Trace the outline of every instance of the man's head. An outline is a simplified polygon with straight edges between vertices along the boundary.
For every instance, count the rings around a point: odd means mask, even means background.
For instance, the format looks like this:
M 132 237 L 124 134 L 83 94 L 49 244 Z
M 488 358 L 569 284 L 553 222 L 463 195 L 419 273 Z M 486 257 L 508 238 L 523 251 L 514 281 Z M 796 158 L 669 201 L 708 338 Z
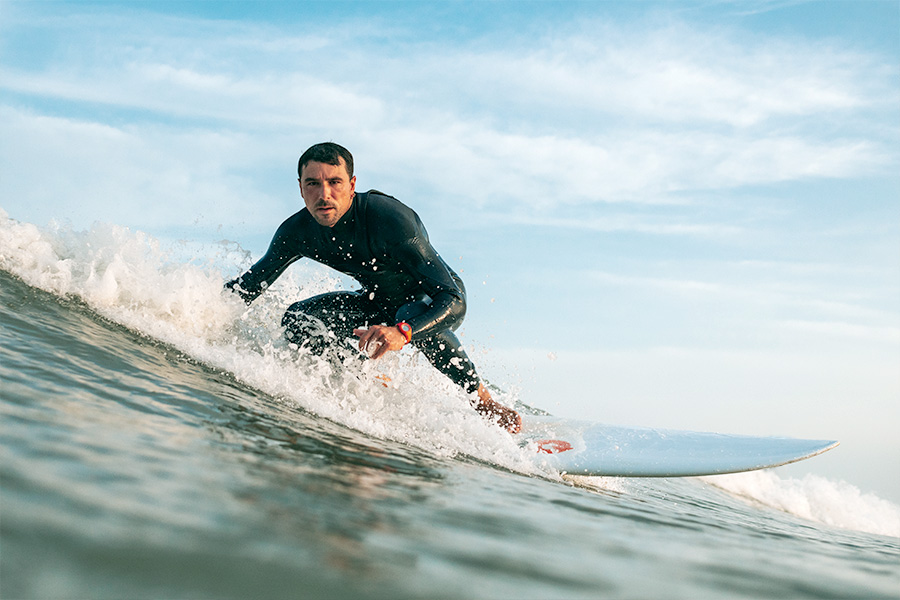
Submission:
M 298 177 L 303 178 L 303 167 L 310 162 L 319 162 L 336 166 L 340 166 L 342 159 L 346 169 L 348 178 L 353 178 L 354 164 L 352 155 L 347 149 L 333 142 L 324 142 L 312 146 L 305 151 L 301 156 L 298 163 Z
M 298 172 L 301 195 L 309 212 L 319 224 L 328 227 L 333 227 L 350 208 L 355 192 L 355 176 L 353 176 L 353 158 L 349 151 L 337 144 L 327 142 L 314 145 L 304 152 L 298 163 Z

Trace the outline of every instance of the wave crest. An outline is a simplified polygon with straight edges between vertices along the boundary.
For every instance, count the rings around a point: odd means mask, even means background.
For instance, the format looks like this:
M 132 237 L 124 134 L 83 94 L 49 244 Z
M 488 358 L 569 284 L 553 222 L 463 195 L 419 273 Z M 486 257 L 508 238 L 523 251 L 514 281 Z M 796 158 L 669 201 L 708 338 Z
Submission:
M 770 470 L 760 471 L 700 478 L 705 482 L 733 494 L 806 519 L 836 527 L 880 535 L 900 537 L 900 506 L 870 493 L 863 493 L 856 487 L 843 481 L 835 481 L 810 473 L 801 479 L 782 478 Z

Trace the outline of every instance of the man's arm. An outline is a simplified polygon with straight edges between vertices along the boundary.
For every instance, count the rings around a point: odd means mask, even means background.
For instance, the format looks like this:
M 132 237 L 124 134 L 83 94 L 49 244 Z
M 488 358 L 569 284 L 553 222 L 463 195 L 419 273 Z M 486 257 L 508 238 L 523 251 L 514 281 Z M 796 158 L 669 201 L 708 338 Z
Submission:
M 428 310 L 407 320 L 408 330 L 405 334 L 396 326 L 391 325 L 385 326 L 376 325 L 368 328 L 354 330 L 354 334 L 360 338 L 359 349 L 376 359 L 391 351 L 399 350 L 412 339 L 426 337 L 439 330 L 455 328 L 465 315 L 466 305 L 464 288 L 430 244 L 427 239 L 421 236 L 416 236 L 394 247 L 392 254 L 408 271 L 415 276 L 432 301 Z
M 393 255 L 418 281 L 421 286 L 431 299 L 431 304 L 428 310 L 408 320 L 413 339 L 428 337 L 437 331 L 456 328 L 466 315 L 466 295 L 462 282 L 455 278 L 451 270 L 430 244 L 427 237 L 417 236 L 400 244 L 393 249 Z
M 465 292 L 461 282 L 453 274 L 428 241 L 423 232 L 391 247 L 391 256 L 400 262 L 406 271 L 414 276 L 431 299 L 430 307 L 421 314 L 410 318 L 406 322 L 410 329 L 405 333 L 393 325 L 383 326 L 377 325 L 364 329 L 354 330 L 354 334 L 360 337 L 359 348 L 373 358 L 379 358 L 389 351 L 399 350 L 412 339 L 426 337 L 439 330 L 455 328 L 464 317 L 466 310 Z
M 237 293 L 248 305 L 265 291 L 284 271 L 288 266 L 302 256 L 296 252 L 290 250 L 288 231 L 293 217 L 283 223 L 276 232 L 265 255 L 246 272 L 237 278 L 225 283 L 225 288 Z

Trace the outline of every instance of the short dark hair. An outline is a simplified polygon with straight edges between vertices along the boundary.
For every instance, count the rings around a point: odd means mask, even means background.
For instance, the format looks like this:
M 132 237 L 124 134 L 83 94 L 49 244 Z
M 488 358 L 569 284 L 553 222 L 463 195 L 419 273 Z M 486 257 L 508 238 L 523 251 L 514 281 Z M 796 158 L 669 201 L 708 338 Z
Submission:
M 298 177 L 302 179 L 302 170 L 304 166 L 310 162 L 319 162 L 336 166 L 341 165 L 341 159 L 343 159 L 349 177 L 352 178 L 354 169 L 353 158 L 350 152 L 345 148 L 333 142 L 323 142 L 312 146 L 305 151 L 301 156 L 298 162 Z

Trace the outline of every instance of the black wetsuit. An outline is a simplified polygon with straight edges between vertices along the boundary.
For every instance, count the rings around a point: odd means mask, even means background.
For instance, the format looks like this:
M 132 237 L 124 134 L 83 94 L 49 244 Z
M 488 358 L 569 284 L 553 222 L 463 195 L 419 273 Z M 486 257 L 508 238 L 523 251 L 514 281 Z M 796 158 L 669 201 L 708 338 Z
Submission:
M 304 257 L 320 262 L 356 279 L 363 286 L 360 291 L 323 294 L 292 304 L 282 320 L 288 340 L 323 353 L 331 341 L 341 341 L 353 336 L 353 329 L 379 324 L 393 325 L 404 320 L 412 329 L 411 343 L 421 350 L 435 367 L 468 392 L 477 391 L 479 382 L 475 369 L 454 333 L 464 319 L 466 307 L 465 289 L 461 279 L 440 257 L 429 242 L 426 230 L 414 211 L 394 198 L 372 190 L 356 194 L 347 213 L 331 228 L 320 225 L 305 208 L 288 218 L 278 229 L 265 255 L 239 278 L 225 284 L 249 303 L 257 297 L 293 262 Z

